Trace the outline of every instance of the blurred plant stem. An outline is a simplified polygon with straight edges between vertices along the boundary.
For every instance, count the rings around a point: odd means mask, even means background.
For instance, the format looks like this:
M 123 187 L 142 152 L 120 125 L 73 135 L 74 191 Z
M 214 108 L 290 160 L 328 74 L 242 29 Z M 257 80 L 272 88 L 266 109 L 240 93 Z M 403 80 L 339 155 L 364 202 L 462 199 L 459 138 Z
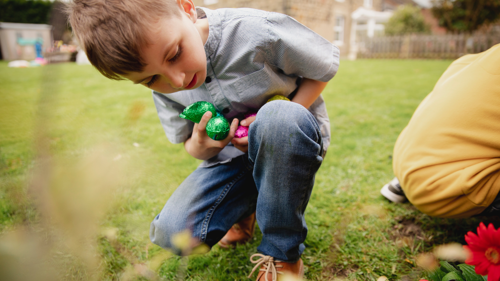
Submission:
M 111 205 L 113 192 L 119 183 L 119 175 L 123 161 L 113 161 L 116 153 L 110 145 L 97 144 L 90 148 L 85 148 L 87 152 L 75 157 L 60 155 L 51 150 L 50 135 L 59 125 L 57 112 L 62 96 L 60 89 L 60 66 L 52 65 L 43 68 L 40 96 L 36 108 L 35 125 L 33 137 L 34 154 L 33 165 L 28 177 L 26 197 L 35 206 L 36 214 L 34 221 L 28 221 L 2 236 L 0 242 L 0 258 L 2 262 L 0 280 L 98 280 L 101 273 L 100 263 L 96 239 L 99 233 L 99 223 Z

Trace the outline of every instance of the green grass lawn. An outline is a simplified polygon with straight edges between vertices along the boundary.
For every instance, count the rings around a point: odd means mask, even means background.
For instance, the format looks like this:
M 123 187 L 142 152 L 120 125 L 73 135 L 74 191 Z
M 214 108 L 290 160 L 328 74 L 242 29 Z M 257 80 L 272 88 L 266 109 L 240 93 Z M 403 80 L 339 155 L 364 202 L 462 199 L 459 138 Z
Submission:
M 200 163 L 185 152 L 182 145 L 168 143 L 158 119 L 149 89 L 129 83 L 107 80 L 91 67 L 66 64 L 24 69 L 7 68 L 7 62 L 0 62 L 0 246 L 0 269 L 0 279 L 14 276 L 13 280 L 142 280 L 162 278 L 166 280 L 246 280 L 252 268 L 249 258 L 255 252 L 261 237 L 258 230 L 253 241 L 232 251 L 223 250 L 216 245 L 208 254 L 182 258 L 172 256 L 149 241 L 149 223 L 162 208 L 171 193 Z M 393 178 L 391 162 L 393 144 L 420 102 L 430 91 L 451 61 L 381 60 L 341 61 L 339 73 L 329 84 L 324 92 L 332 127 L 332 141 L 326 158 L 316 177 L 316 183 L 306 214 L 309 232 L 303 257 L 307 280 L 375 280 L 381 275 L 393 280 L 415 280 L 426 275 L 414 265 L 416 255 L 442 243 L 451 242 L 464 243 L 463 234 L 477 227 L 479 219 L 459 220 L 429 218 L 407 204 L 394 205 L 384 200 L 379 193 L 380 187 Z

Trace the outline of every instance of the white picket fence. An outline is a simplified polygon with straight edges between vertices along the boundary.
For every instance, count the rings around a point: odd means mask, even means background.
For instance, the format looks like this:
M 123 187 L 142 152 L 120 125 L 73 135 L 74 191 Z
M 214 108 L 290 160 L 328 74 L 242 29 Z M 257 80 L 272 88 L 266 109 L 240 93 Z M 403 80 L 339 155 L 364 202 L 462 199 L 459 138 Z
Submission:
M 420 35 L 398 36 L 389 36 L 369 38 L 362 42 L 358 42 L 358 48 L 357 58 L 389 58 L 412 59 L 455 59 L 466 54 L 477 53 L 487 50 L 492 46 L 500 43 L 500 35 L 471 35 L 460 34 L 456 35 Z

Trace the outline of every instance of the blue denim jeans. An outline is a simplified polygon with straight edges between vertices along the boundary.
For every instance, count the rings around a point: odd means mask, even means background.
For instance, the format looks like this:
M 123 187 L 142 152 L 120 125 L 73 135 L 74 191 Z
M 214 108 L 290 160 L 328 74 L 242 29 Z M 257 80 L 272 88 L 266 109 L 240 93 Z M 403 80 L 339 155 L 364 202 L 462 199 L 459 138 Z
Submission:
M 248 154 L 235 158 L 231 162 L 210 167 L 199 167 L 180 185 L 168 200 L 160 214 L 156 216 L 151 224 L 150 237 L 152 242 L 164 248 L 180 254 L 171 241 L 172 236 L 189 228 L 193 236 L 211 247 L 218 242 L 235 223 L 256 211 L 257 220 L 263 236 L 257 251 L 283 261 L 294 262 L 298 260 L 305 248 L 303 243 L 306 239 L 307 229 L 304 214 L 314 184 L 315 174 L 322 163 L 324 154 L 322 146 L 321 133 L 315 118 L 309 111 L 302 106 L 292 102 L 282 101 L 273 101 L 263 106 L 259 111 L 255 120 L 249 128 L 249 145 Z

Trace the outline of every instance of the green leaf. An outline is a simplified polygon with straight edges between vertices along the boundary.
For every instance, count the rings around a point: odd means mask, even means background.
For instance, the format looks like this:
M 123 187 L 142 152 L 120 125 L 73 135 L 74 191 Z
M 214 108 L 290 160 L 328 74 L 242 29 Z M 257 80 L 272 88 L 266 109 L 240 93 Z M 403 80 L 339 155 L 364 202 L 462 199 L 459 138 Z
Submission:
M 429 274 L 428 279 L 429 277 L 430 281 L 442 281 L 443 277 L 447 274 L 440 269 L 437 269 Z
M 459 273 L 452 271 L 454 272 L 450 272 L 443 277 L 442 281 L 453 281 L 451 280 L 458 281 L 465 281 L 465 280 L 461 275 L 460 277 Z
M 463 274 L 467 281 L 481 281 L 485 280 L 482 276 L 476 273 L 475 272 L 474 266 L 469 265 L 465 264 L 459 264 L 458 267 L 462 270 Z
M 461 272 L 456 268 L 452 265 L 446 261 L 440 261 L 441 269 L 442 270 L 446 273 L 453 272 L 457 272 L 455 273 L 461 274 Z

